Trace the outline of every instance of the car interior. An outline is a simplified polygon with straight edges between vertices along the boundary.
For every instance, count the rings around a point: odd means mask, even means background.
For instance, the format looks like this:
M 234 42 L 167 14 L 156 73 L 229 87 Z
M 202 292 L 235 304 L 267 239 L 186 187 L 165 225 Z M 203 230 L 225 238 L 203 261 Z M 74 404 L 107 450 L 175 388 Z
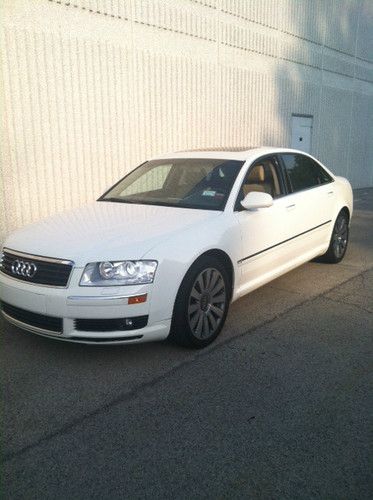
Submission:
M 281 194 L 279 182 L 275 166 L 270 159 L 265 159 L 254 165 L 249 171 L 248 175 L 247 175 L 242 188 L 244 197 L 251 192 L 262 192 L 270 194 L 274 198 Z

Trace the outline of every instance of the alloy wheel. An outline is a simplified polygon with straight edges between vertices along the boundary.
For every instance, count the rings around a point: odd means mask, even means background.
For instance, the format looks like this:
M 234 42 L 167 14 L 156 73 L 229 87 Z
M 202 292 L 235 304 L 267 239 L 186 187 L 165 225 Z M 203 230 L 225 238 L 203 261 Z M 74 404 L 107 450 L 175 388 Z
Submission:
M 335 255 L 338 259 L 342 257 L 345 252 L 347 246 L 348 236 L 348 224 L 346 219 L 342 214 L 337 220 L 335 226 L 333 237 L 333 243 L 332 243 Z
M 196 338 L 204 340 L 214 335 L 217 330 L 222 319 L 226 308 L 226 294 L 225 283 L 222 275 L 216 268 L 207 268 L 198 275 L 192 287 L 189 298 L 188 305 L 188 320 L 191 330 Z

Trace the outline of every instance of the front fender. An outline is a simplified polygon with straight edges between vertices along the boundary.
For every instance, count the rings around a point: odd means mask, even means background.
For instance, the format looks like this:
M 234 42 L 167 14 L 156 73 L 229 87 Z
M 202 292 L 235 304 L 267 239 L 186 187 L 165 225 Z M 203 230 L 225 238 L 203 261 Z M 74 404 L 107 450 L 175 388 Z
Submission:
M 195 227 L 177 233 L 172 237 L 161 243 L 145 254 L 144 258 L 158 261 L 158 266 L 154 280 L 150 311 L 151 321 L 160 321 L 171 318 L 176 296 L 183 278 L 193 264 L 201 255 L 210 250 L 219 249 L 226 253 L 232 262 L 234 275 L 237 279 L 238 268 L 237 264 L 241 238 L 237 220 L 232 214 L 231 218 L 224 215 L 215 219 L 208 224 Z

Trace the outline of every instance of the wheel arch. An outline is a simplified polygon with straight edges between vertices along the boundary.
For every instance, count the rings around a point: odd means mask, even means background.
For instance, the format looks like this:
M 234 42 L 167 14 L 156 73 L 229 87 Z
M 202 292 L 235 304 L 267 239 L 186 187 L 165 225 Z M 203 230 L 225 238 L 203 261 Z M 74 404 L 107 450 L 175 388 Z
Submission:
M 346 205 L 342 207 L 339 211 L 337 215 L 337 218 L 340 213 L 344 213 L 347 215 L 348 219 L 348 220 L 350 223 L 351 215 L 349 208 Z
M 214 248 L 204 252 L 195 259 L 189 268 L 190 269 L 198 260 L 202 258 L 211 256 L 216 258 L 222 263 L 228 274 L 230 279 L 230 295 L 229 299 L 232 299 L 235 281 L 235 274 L 232 260 L 226 252 L 220 249 Z
M 226 252 L 217 248 L 205 250 L 205 251 L 191 260 L 178 289 L 174 302 L 170 329 L 169 340 L 175 342 L 180 345 L 189 347 L 198 348 L 203 347 L 212 341 L 220 332 L 224 325 L 230 302 L 233 294 L 234 274 L 234 270 L 232 260 Z M 219 263 L 225 270 L 231 282 L 226 295 L 227 301 L 223 314 L 223 319 L 212 337 L 207 337 L 207 342 L 203 343 L 203 339 L 196 343 L 195 339 L 192 341 L 188 332 L 191 326 L 185 328 L 184 324 L 186 320 L 183 321 L 185 304 L 185 291 L 187 290 L 183 285 L 185 282 L 193 285 L 194 275 L 188 276 L 193 267 L 200 266 L 198 272 L 202 269 L 209 267 L 209 259 L 213 260 L 213 265 L 217 267 Z

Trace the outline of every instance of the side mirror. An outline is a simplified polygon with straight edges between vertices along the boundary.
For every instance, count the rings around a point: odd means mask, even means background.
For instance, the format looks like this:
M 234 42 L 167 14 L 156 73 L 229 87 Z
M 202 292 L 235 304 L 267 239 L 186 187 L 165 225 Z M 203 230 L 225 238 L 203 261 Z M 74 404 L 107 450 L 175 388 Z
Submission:
M 261 192 L 257 192 L 253 191 L 248 193 L 245 197 L 241 202 L 241 206 L 247 210 L 253 210 L 255 209 L 269 207 L 273 205 L 273 200 L 272 196 L 267 193 Z

